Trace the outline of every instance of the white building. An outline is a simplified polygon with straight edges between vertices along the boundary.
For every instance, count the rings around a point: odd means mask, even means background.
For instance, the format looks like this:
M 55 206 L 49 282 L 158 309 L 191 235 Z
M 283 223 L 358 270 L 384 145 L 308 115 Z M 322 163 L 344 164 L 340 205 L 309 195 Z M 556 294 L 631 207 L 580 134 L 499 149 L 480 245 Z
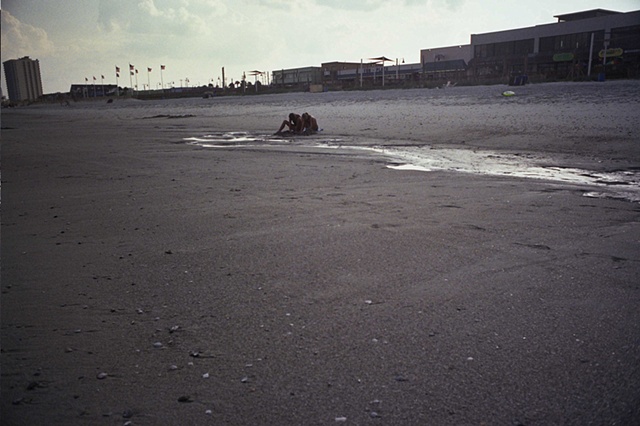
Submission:
M 28 57 L 24 57 L 19 59 L 6 61 L 3 63 L 9 99 L 13 102 L 18 102 L 28 100 L 32 101 L 38 99 L 43 93 L 39 63 L 39 60 L 32 60 Z

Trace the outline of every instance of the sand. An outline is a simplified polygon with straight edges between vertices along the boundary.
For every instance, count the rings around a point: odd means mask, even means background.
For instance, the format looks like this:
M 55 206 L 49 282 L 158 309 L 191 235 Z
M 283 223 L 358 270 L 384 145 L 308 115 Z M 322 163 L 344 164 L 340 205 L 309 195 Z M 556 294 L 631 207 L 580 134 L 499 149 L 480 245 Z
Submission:
M 640 204 L 635 200 L 640 162 L 640 81 L 543 84 L 516 88 L 514 98 L 499 95 L 508 86 L 458 87 L 444 89 L 276 95 L 187 100 L 91 102 L 22 108 L 2 111 L 2 424 L 172 424 L 292 425 L 353 424 L 637 424 L 640 420 Z M 432 166 L 431 171 L 391 169 L 389 165 L 415 165 L 407 150 L 428 159 L 429 150 L 461 158 L 470 153 L 521 159 L 538 167 L 587 171 L 587 175 L 621 173 L 629 179 L 621 184 L 579 183 Z M 324 130 L 315 136 L 280 139 L 269 137 L 291 110 L 313 113 Z M 226 147 L 207 148 L 215 144 L 226 137 Z

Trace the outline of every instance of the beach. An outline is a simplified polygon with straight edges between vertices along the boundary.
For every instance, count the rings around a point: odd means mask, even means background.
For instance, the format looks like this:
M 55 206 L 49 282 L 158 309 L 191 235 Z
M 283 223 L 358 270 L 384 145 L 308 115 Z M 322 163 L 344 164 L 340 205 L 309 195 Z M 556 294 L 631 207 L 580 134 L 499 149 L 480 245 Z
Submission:
M 459 425 L 638 424 L 640 413 L 640 81 L 609 81 L 596 83 L 551 83 L 519 87 L 485 86 L 436 89 L 311 93 L 150 101 L 120 99 L 2 110 L 2 411 L 2 424 L 259 425 L 325 425 L 330 424 Z M 291 111 L 315 115 L 323 131 L 311 136 L 277 137 L 272 135 Z

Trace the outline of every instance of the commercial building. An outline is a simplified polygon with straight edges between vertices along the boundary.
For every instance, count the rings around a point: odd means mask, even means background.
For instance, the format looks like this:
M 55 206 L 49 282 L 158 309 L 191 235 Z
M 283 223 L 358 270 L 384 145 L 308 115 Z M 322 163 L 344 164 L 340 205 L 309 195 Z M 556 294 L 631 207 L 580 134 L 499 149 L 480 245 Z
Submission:
M 111 84 L 73 84 L 70 88 L 70 92 L 71 96 L 77 99 L 84 98 L 90 98 L 112 96 L 118 96 L 118 86 Z
M 454 80 L 458 81 L 467 77 L 467 71 L 469 63 L 472 58 L 472 53 L 471 44 L 462 45 L 447 47 L 425 49 L 421 50 L 420 54 L 424 77 L 427 81 L 432 80 Z
M 535 79 L 539 81 L 562 79 L 602 78 L 606 77 L 633 78 L 640 77 L 640 10 L 625 13 L 601 9 L 595 9 L 555 16 L 558 22 L 517 29 L 470 35 L 470 44 L 424 49 L 420 50 L 420 63 L 383 66 L 384 62 L 379 61 L 366 63 L 346 62 L 331 62 L 322 64 L 324 84 L 345 87 L 396 85 L 408 84 L 445 84 L 448 80 L 452 83 L 465 81 L 488 82 L 526 81 Z
M 422 73 L 422 66 L 420 63 L 408 64 L 399 64 L 388 66 L 384 66 L 382 61 L 359 64 L 357 68 L 350 68 L 339 70 L 335 73 L 335 80 L 345 86 L 350 86 L 354 87 L 363 86 L 374 86 L 397 85 L 407 81 L 412 81 L 419 80 Z
M 321 67 L 317 67 L 309 66 L 311 67 L 306 67 L 290 69 L 285 69 L 272 72 L 271 84 L 282 86 L 295 86 L 302 85 L 307 86 L 313 84 L 322 84 L 322 71 Z
M 355 70 L 361 67 L 361 62 L 342 62 L 337 61 L 333 62 L 322 63 L 321 65 L 323 80 L 323 84 L 327 85 L 331 85 L 338 81 L 338 73 L 342 71 L 351 70 Z
M 9 99 L 13 102 L 30 101 L 37 100 L 43 93 L 39 63 L 39 60 L 32 60 L 28 56 L 18 59 L 3 62 Z
M 601 9 L 596 9 L 554 16 L 559 22 L 511 30 L 471 35 L 471 47 L 473 51 L 473 58 L 470 62 L 470 75 L 475 78 L 492 77 L 504 77 L 516 74 L 538 75 L 549 78 L 576 78 L 605 73 L 609 76 L 624 77 L 638 77 L 640 73 L 640 11 L 623 13 Z

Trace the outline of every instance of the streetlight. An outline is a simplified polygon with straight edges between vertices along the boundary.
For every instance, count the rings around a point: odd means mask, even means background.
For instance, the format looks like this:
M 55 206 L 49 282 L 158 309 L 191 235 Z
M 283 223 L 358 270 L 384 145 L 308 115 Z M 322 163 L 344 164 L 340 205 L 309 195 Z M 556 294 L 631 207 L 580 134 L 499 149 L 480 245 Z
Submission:
M 396 58 L 396 80 L 398 80 L 398 71 L 399 69 L 398 58 Z M 405 61 L 404 58 L 402 58 L 402 62 L 404 65 Z

